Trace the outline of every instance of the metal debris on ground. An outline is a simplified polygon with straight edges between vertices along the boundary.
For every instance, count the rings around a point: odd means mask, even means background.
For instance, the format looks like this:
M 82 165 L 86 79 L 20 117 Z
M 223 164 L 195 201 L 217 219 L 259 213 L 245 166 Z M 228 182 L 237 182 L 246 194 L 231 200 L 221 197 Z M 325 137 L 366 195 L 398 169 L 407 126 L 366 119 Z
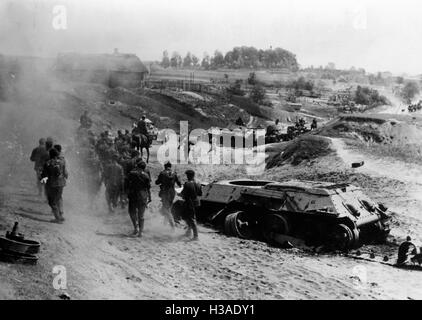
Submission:
M 59 295 L 59 298 L 63 300 L 70 300 L 71 298 L 67 293 L 63 293 Z
M 36 241 L 26 239 L 22 233 L 18 233 L 18 222 L 15 222 L 14 226 L 12 231 L 7 231 L 5 237 L 0 237 L 0 261 L 12 263 L 16 263 L 31 264 L 33 265 L 37 263 L 38 258 L 35 254 L 39 253 L 40 247 L 40 243 Z
M 360 167 L 364 165 L 364 161 L 362 161 L 358 162 L 352 163 L 351 167 L 354 168 Z

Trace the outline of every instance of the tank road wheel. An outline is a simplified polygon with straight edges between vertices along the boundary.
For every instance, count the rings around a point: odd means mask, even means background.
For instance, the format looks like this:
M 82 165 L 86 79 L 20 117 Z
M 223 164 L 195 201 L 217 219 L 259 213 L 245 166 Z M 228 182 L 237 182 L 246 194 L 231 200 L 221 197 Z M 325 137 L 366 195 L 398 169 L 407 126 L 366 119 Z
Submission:
M 231 236 L 236 236 L 240 238 L 246 239 L 250 239 L 252 236 L 252 231 L 250 227 L 249 222 L 247 218 L 247 214 L 243 211 L 237 211 L 226 216 L 224 226 L 224 230 L 226 235 Z
M 288 236 L 290 232 L 289 224 L 286 218 L 281 215 L 277 214 L 269 214 L 263 218 L 261 227 L 263 236 L 266 242 L 273 245 L 282 244 L 287 240 L 282 239 L 284 236 Z
M 353 248 L 359 243 L 359 234 L 358 230 L 354 228 L 353 230 L 344 224 L 335 225 L 332 231 L 330 239 L 330 245 L 340 250 L 345 250 Z

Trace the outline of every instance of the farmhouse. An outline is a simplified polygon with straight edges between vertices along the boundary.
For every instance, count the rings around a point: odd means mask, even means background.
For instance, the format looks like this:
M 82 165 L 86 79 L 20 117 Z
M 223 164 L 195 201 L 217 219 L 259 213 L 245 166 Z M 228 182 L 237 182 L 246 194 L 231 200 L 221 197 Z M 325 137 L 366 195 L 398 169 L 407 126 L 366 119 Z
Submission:
M 55 70 L 58 75 L 69 80 L 74 80 L 98 83 L 104 84 L 110 87 L 139 87 L 147 74 L 148 70 L 138 57 L 134 54 L 119 53 L 116 49 L 113 54 L 91 54 L 65 53 L 59 54 L 56 61 Z

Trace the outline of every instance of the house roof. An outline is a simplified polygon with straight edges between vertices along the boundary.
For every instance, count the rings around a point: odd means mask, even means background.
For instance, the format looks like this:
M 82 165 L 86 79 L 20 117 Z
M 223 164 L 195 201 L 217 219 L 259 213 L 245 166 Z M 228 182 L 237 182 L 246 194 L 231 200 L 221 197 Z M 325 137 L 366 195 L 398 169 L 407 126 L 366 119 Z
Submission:
M 68 53 L 63 53 L 58 55 L 57 62 L 57 68 L 60 69 L 83 70 L 103 70 L 112 71 L 135 72 L 148 72 L 148 70 L 138 57 L 134 54 L 90 54 Z

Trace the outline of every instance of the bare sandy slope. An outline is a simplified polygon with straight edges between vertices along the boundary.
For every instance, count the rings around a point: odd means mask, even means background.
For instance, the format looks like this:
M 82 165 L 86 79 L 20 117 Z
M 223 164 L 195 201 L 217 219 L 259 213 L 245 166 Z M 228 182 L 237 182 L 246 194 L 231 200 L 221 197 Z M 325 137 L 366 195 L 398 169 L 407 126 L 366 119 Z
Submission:
M 403 186 L 401 190 L 397 190 L 396 196 L 406 195 L 406 205 L 401 201 L 393 201 L 390 206 L 397 212 L 401 223 L 400 228 L 397 228 L 392 232 L 405 238 L 404 232 L 414 237 L 417 242 L 420 242 L 420 236 L 422 233 L 422 216 L 421 212 L 422 204 L 422 165 L 412 163 L 408 163 L 392 158 L 379 158 L 367 153 L 352 148 L 347 146 L 344 141 L 340 139 L 332 138 L 332 143 L 338 154 L 345 163 L 349 164 L 356 162 L 364 161 L 364 165 L 356 169 L 357 172 L 380 178 L 387 177 L 394 180 L 402 182 Z M 406 225 L 406 229 L 402 227 Z

